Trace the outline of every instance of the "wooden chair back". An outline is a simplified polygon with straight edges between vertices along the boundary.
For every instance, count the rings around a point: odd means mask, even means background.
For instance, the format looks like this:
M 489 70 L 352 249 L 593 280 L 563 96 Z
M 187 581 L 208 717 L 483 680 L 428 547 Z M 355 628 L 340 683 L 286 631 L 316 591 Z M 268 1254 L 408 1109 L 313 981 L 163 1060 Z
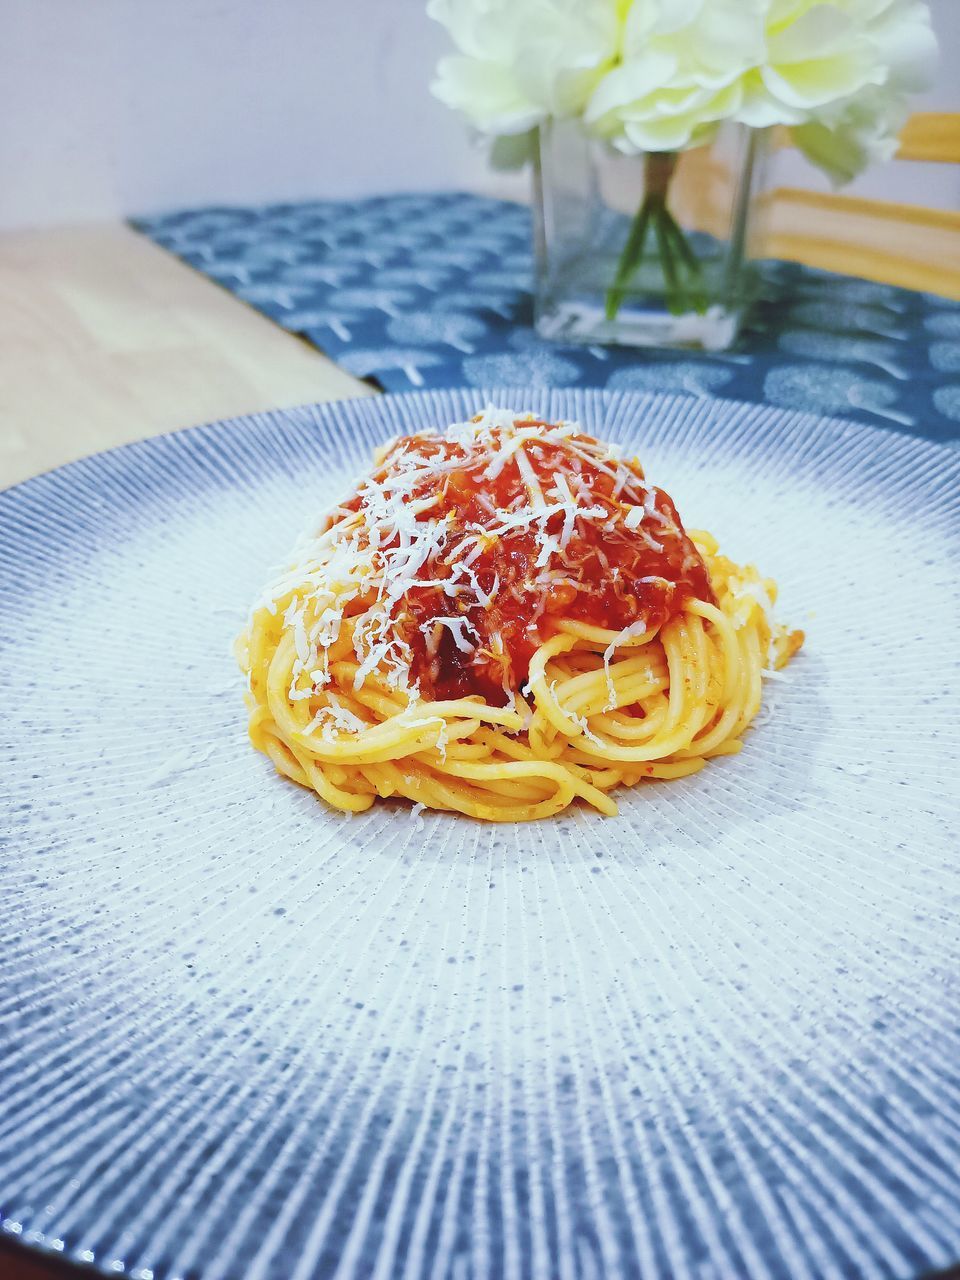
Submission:
M 751 245 L 752 255 L 797 261 L 815 267 L 960 299 L 960 211 L 925 207 L 912 203 L 817 191 L 795 186 L 776 186 L 762 194 L 758 232 Z M 675 189 L 679 210 L 693 225 L 721 236 L 727 233 L 720 210 L 729 210 L 734 175 L 706 149 L 686 154 L 678 171 Z M 910 118 L 901 136 L 897 160 L 960 165 L 960 113 L 919 113 Z M 775 148 L 792 146 L 787 130 L 776 130 L 772 141 Z

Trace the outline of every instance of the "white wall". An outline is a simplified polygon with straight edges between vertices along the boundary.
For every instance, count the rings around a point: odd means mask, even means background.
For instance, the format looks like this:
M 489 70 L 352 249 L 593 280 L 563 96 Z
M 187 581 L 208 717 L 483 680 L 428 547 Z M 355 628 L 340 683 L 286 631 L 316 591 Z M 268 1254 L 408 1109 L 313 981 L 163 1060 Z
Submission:
M 426 92 L 433 66 L 447 42 L 443 30 L 425 17 L 423 0 L 0 0 L 0 225 L 13 226 L 110 217 L 214 201 L 237 202 L 457 185 L 481 174 L 481 160 L 467 146 L 462 125 Z
M 426 91 L 437 56 L 446 46 L 445 33 L 424 16 L 424 0 L 0 0 L 0 228 L 99 219 L 216 201 L 238 202 L 409 189 L 467 187 L 523 193 L 524 183 L 489 175 L 460 122 Z M 894 165 L 891 173 L 867 175 L 859 184 L 868 193 L 955 207 L 960 195 L 960 172 Z M 960 110 L 960 0 L 932 0 L 945 50 L 944 65 L 930 105 Z M 794 162 L 784 180 L 818 183 Z

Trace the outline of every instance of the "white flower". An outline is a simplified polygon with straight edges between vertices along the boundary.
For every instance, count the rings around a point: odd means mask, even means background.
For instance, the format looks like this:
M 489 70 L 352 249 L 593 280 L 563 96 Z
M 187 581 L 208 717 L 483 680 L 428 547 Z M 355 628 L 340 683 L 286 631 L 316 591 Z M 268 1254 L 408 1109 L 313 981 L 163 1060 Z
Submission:
M 617 54 L 624 0 L 428 0 L 427 13 L 446 27 L 461 54 L 441 59 L 431 91 L 445 103 L 462 111 L 477 128 L 486 133 L 505 135 L 522 133 L 550 117 L 562 118 L 579 115 L 598 80 Z
M 864 29 L 877 65 L 884 70 L 880 84 L 873 81 L 846 97 L 827 101 L 792 129 L 793 139 L 810 160 L 826 171 L 836 184 L 849 181 L 870 164 L 892 158 L 897 149 L 897 137 L 908 117 L 910 96 L 929 84 L 936 64 L 937 44 L 926 5 L 913 0 L 872 0 Z M 867 7 L 869 0 L 861 0 L 861 7 Z
M 763 54 L 763 11 L 767 0 L 634 0 L 626 16 L 621 62 L 604 76 L 586 107 L 584 119 L 592 131 L 626 154 L 649 150 L 675 150 L 697 144 L 711 132 L 719 121 L 733 117 L 742 105 L 744 77 Z
M 872 160 L 891 155 L 907 113 L 909 95 L 928 85 L 937 50 L 926 0 L 428 0 L 428 13 L 446 26 L 461 54 L 441 60 L 433 90 L 443 101 L 463 111 L 479 130 L 503 136 L 521 134 L 550 118 L 581 117 L 589 131 L 624 153 L 676 151 L 707 141 L 721 121 L 731 120 L 759 128 L 780 124 L 791 126 L 798 145 L 836 180 L 848 180 Z
M 757 128 L 773 124 L 799 125 L 841 114 L 840 104 L 847 105 L 864 92 L 864 102 L 882 110 L 887 98 L 922 89 L 928 80 L 936 47 L 927 5 L 919 0 L 767 0 L 764 57 L 745 79 L 745 100 L 736 118 Z M 883 94 L 872 92 L 883 86 Z

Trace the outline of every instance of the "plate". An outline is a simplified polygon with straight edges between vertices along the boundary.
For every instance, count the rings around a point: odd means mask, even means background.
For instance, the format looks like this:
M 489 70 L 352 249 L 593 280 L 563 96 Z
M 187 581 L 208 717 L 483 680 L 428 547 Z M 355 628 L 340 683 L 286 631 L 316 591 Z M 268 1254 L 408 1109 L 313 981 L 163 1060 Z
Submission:
M 306 1280 L 313 1277 L 486 1277 L 908 1277 L 960 1258 L 957 813 L 960 456 L 924 442 L 841 422 L 727 402 L 583 391 L 450 391 L 362 400 L 245 418 L 146 441 L 73 464 L 0 494 L 0 641 L 4 690 L 0 1198 L 3 1231 L 31 1246 L 138 1280 Z M 583 811 L 531 826 L 490 826 L 386 803 L 348 819 L 281 779 L 248 744 L 231 643 L 263 581 L 309 518 L 344 492 L 378 443 L 395 433 L 464 418 L 488 401 L 580 421 L 588 431 L 635 447 L 690 526 L 711 528 L 732 557 L 755 560 L 782 585 L 781 616 L 809 632 L 803 653 L 775 683 L 742 755 L 716 761 L 692 778 L 625 791 L 616 820 Z

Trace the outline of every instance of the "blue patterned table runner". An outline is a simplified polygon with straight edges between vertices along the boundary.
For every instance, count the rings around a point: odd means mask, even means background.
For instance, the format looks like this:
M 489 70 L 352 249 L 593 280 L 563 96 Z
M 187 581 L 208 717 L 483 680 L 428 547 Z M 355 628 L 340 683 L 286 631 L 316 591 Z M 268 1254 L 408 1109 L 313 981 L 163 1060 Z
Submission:
M 896 428 L 939 441 L 960 441 L 960 302 L 773 260 L 762 263 L 760 297 L 734 351 L 702 355 L 602 347 L 560 346 L 540 340 L 532 330 L 530 211 L 521 206 L 462 192 L 188 210 L 139 219 L 134 226 L 284 327 L 308 339 L 346 370 L 392 391 L 445 386 L 597 386 L 618 389 L 669 390 L 798 408 Z

